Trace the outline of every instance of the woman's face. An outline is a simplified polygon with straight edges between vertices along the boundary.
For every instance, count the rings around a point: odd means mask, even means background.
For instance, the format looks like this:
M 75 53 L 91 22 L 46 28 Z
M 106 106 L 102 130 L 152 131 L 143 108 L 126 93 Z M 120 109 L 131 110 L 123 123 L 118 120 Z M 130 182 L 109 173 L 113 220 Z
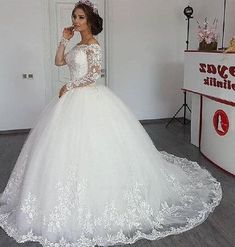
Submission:
M 72 20 L 74 27 L 74 31 L 78 31 L 81 32 L 86 30 L 89 29 L 88 21 L 84 11 L 82 9 L 78 8 L 76 8 L 72 16 Z

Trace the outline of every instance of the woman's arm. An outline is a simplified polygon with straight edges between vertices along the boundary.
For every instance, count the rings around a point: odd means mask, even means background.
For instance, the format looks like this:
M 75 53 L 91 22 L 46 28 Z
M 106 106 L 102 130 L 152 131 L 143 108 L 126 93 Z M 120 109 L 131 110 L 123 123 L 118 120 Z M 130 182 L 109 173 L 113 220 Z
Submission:
M 64 58 L 65 46 L 64 44 L 60 42 L 60 43 L 57 49 L 55 57 L 55 65 L 58 66 L 62 66 L 66 64 L 66 62 Z
M 56 52 L 55 61 L 55 65 L 58 66 L 62 66 L 66 64 L 66 62 L 64 56 L 65 48 L 69 40 L 73 37 L 74 33 L 74 28 L 72 25 L 71 27 L 65 28 L 64 27 L 63 34 L 63 35 L 59 45 Z

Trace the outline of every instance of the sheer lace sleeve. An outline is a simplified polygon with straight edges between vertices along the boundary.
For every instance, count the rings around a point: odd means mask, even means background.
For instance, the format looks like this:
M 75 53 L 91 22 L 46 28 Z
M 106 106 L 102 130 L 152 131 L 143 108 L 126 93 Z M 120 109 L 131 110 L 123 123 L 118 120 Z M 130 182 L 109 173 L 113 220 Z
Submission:
M 76 87 L 89 85 L 90 84 L 95 83 L 101 74 L 101 49 L 99 45 L 97 44 L 91 44 L 87 46 L 86 50 L 88 65 L 88 71 L 86 75 L 79 79 L 68 83 L 66 85 L 67 90 L 70 90 Z

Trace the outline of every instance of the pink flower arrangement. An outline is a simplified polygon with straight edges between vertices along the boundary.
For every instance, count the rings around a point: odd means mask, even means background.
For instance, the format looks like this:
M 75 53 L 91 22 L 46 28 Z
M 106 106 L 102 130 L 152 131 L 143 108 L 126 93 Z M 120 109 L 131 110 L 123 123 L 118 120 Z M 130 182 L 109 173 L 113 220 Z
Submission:
M 198 31 L 198 39 L 200 43 L 205 40 L 205 41 L 207 44 L 211 44 L 213 42 L 217 42 L 218 37 L 217 30 L 216 32 L 218 20 L 217 17 L 214 21 L 212 26 L 210 27 L 208 27 L 207 17 L 205 20 L 203 24 L 203 27 L 197 20 L 199 30 Z

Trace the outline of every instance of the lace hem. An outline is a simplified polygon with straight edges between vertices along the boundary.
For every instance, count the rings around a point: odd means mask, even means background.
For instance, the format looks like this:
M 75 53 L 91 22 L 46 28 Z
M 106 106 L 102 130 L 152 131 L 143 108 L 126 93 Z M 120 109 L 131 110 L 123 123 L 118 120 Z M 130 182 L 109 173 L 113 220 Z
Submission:
M 197 217 L 187 219 L 183 226 L 175 227 L 166 227 L 162 230 L 161 226 L 157 225 L 158 229 L 156 231 L 156 226 L 156 222 L 152 222 L 155 226 L 147 233 L 142 232 L 141 230 L 137 230 L 132 234 L 126 234 L 121 230 L 117 232 L 113 235 L 108 234 L 104 237 L 98 236 L 94 236 L 89 238 L 82 234 L 80 238 L 75 242 L 72 243 L 68 241 L 63 237 L 57 242 L 51 242 L 47 239 L 42 236 L 39 236 L 34 233 L 32 229 L 26 234 L 21 234 L 19 230 L 15 226 L 8 222 L 9 217 L 11 213 L 3 214 L 0 213 L 0 225 L 6 232 L 9 236 L 14 238 L 18 243 L 22 243 L 28 241 L 36 241 L 40 243 L 45 247 L 93 247 L 97 245 L 102 246 L 108 246 L 118 244 L 132 244 L 140 239 L 157 240 L 165 237 L 169 235 L 173 235 L 181 233 L 189 230 L 195 227 L 205 221 L 208 216 L 215 208 L 219 204 L 222 197 L 222 191 L 220 183 L 213 177 L 211 175 L 207 170 L 203 169 L 196 163 L 183 158 L 180 158 L 165 152 L 161 152 L 163 158 L 168 161 L 176 164 L 182 168 L 185 171 L 193 170 L 195 172 L 203 173 L 211 183 L 213 186 L 213 196 L 209 202 L 205 202 L 201 211 L 199 211 Z M 165 215 L 166 216 L 172 210 L 166 204 L 162 210 L 158 214 L 159 218 Z

